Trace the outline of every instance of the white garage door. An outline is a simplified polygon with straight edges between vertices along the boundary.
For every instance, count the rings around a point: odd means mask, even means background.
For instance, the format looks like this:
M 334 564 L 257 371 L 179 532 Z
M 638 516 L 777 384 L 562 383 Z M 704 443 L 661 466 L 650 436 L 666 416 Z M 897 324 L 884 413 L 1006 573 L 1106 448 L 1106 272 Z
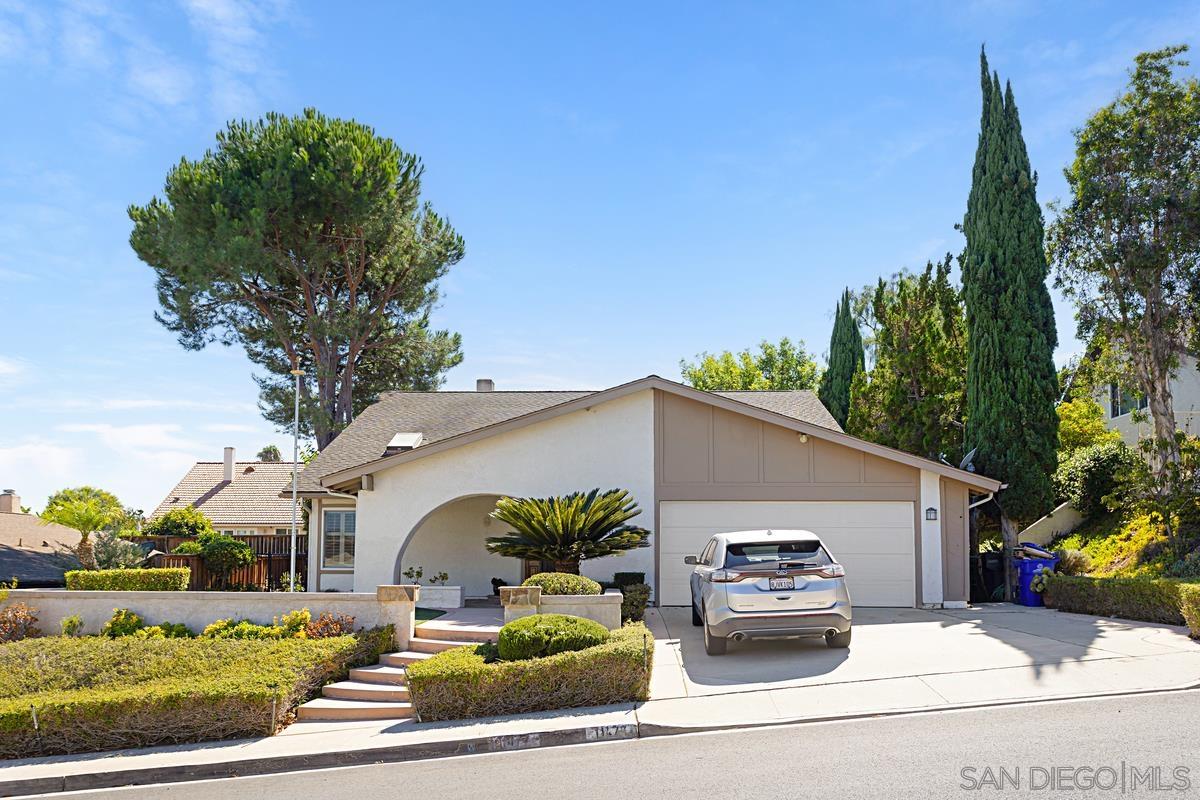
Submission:
M 818 535 L 847 570 L 847 585 L 854 606 L 912 607 L 916 601 L 916 571 L 913 503 L 902 502 L 693 502 L 671 501 L 660 503 L 660 595 L 662 605 L 686 605 L 690 602 L 689 577 L 693 568 L 682 563 L 685 556 L 697 554 L 714 533 L 760 529 L 806 529 Z

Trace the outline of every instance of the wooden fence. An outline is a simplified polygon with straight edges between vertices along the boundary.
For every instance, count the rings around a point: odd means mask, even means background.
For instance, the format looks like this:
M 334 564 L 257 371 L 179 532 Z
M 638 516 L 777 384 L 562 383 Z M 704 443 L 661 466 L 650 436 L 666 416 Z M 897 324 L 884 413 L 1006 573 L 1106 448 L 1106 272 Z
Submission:
M 200 591 L 227 588 L 269 590 L 279 588 L 281 580 L 289 570 L 290 556 L 286 554 L 257 555 L 254 562 L 247 566 L 235 569 L 222 585 L 219 576 L 208 569 L 201 555 L 158 554 L 151 561 L 151 567 L 186 567 L 190 569 L 189 591 Z M 297 582 L 303 585 L 306 575 L 307 560 L 297 555 Z
M 257 534 L 255 535 L 237 535 L 232 538 L 248 543 L 256 555 L 289 555 L 291 535 Z M 153 543 L 154 548 L 165 553 L 171 553 L 181 543 L 195 539 L 195 537 L 181 536 L 130 536 L 130 541 L 141 543 Z M 307 556 L 308 536 L 306 530 L 300 529 L 297 538 L 297 560 Z

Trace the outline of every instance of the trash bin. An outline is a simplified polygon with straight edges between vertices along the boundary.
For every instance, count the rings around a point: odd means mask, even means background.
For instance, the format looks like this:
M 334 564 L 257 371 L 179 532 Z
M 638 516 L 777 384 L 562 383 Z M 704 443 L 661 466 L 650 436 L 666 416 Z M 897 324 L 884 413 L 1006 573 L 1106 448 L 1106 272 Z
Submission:
M 1032 590 L 1031 583 L 1035 574 L 1041 566 L 1053 571 L 1059 560 L 1057 556 L 1049 558 L 1027 558 L 1013 559 L 1013 569 L 1017 582 L 1015 598 L 1020 605 L 1032 607 L 1039 607 L 1044 606 L 1042 595 Z

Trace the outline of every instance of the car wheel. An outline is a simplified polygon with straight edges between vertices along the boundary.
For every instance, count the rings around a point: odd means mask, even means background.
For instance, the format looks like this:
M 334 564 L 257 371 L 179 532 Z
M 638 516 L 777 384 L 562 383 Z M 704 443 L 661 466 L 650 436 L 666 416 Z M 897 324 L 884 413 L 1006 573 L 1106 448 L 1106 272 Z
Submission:
M 698 627 L 703 625 L 703 619 L 698 611 L 693 598 L 691 605 L 691 615 L 692 625 Z
M 844 633 L 839 633 L 831 635 L 826 635 L 826 639 L 827 645 L 831 648 L 847 648 L 851 642 L 851 629 L 847 629 Z
M 707 623 L 703 623 L 705 652 L 709 655 L 721 655 L 726 653 L 727 647 L 727 640 L 713 635 Z

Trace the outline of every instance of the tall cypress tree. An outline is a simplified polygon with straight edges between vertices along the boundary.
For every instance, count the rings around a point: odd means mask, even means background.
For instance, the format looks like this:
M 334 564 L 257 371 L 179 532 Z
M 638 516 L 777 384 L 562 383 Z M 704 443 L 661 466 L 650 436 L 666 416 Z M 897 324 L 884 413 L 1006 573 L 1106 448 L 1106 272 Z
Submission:
M 998 74 L 989 74 L 986 54 L 981 52 L 982 117 L 972 184 L 963 225 L 966 242 L 962 271 L 968 342 L 967 387 L 967 447 L 978 449 L 974 461 L 980 472 L 1008 483 L 1000 498 L 1006 540 L 1013 537 L 1009 519 L 1032 520 L 1051 508 L 1053 496 L 1050 476 L 1056 465 L 1057 416 L 1055 410 L 1057 383 L 1052 357 L 1057 339 L 1050 296 L 1046 284 L 1048 269 L 1044 250 L 1043 219 L 1036 197 L 1036 175 L 1032 173 L 1010 84 L 1002 92 Z
M 851 292 L 846 288 L 837 307 L 830 343 L 827 368 L 822 376 L 818 392 L 818 397 L 838 423 L 845 429 L 849 413 L 851 384 L 856 373 L 864 369 L 865 361 L 862 337 L 851 308 Z

